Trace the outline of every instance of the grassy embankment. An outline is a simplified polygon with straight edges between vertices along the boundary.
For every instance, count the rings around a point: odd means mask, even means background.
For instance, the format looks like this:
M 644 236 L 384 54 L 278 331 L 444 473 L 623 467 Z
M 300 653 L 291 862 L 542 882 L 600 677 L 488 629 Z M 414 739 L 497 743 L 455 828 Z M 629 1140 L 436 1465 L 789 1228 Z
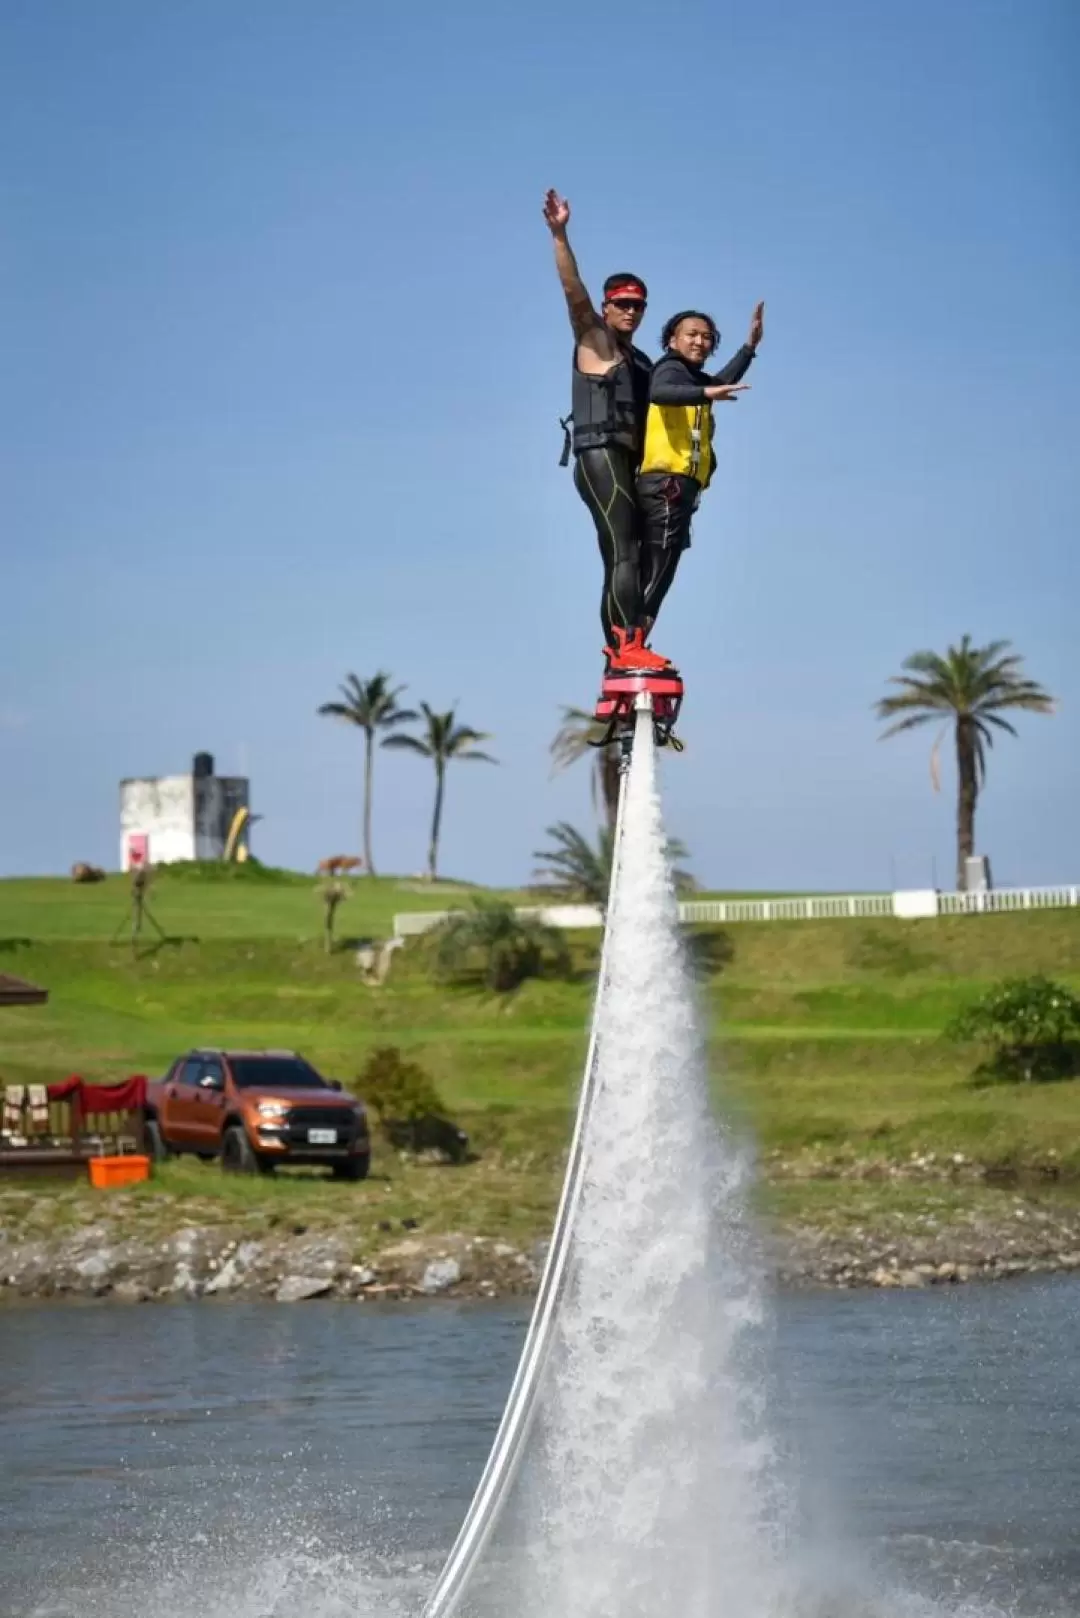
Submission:
M 235 1182 L 197 1164 L 173 1165 L 139 1198 L 190 1219 L 243 1207 L 274 1219 L 302 1205 L 307 1217 L 338 1218 L 359 1199 L 381 1218 L 417 1217 L 427 1227 L 523 1236 L 543 1231 L 552 1212 L 585 1040 L 597 938 L 575 937 L 576 982 L 532 982 L 507 999 L 433 984 L 413 946 L 399 952 L 383 990 L 361 986 L 350 949 L 326 956 L 319 941 L 320 909 L 310 879 L 197 881 L 161 875 L 151 905 L 173 942 L 158 948 L 149 934 L 141 954 L 108 939 L 125 912 L 126 888 L 120 879 L 82 888 L 57 880 L 0 882 L 0 968 L 39 981 L 52 991 L 49 1006 L 0 1012 L 0 1081 L 50 1080 L 75 1071 L 96 1079 L 157 1072 L 192 1043 L 299 1048 L 330 1075 L 351 1083 L 374 1045 L 396 1044 L 424 1063 L 481 1152 L 480 1161 L 461 1171 L 403 1167 L 393 1154 L 379 1154 L 371 1182 L 355 1191 L 316 1183 Z M 718 1101 L 736 1127 L 752 1130 L 762 1153 L 767 1200 L 781 1216 L 833 1228 L 932 1207 L 944 1218 L 1007 1195 L 980 1185 L 838 1178 L 852 1163 L 907 1165 L 914 1153 L 959 1154 L 986 1167 L 1059 1172 L 1062 1183 L 1038 1196 L 1069 1196 L 1069 1179 L 1080 1181 L 1080 1081 L 1034 1087 L 973 1087 L 970 1056 L 938 1039 L 947 1018 L 989 983 L 1007 974 L 1042 970 L 1080 989 L 1080 912 L 1055 912 L 917 923 L 859 922 L 740 924 L 711 932 L 714 966 L 700 989 Z M 385 879 L 360 883 L 339 914 L 344 937 L 387 936 L 394 911 L 446 907 L 458 894 Z M 86 1194 L 58 1191 L 57 1219 Z

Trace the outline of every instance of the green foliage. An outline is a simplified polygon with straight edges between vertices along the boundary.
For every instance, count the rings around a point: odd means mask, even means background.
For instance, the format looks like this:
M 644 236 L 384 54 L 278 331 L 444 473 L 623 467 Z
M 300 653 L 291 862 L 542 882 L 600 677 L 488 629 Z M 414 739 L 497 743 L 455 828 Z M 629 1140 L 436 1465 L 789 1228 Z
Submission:
M 614 847 L 614 829 L 607 827 L 600 829 L 595 846 L 570 823 L 560 822 L 547 828 L 547 834 L 552 840 L 552 846 L 533 853 L 540 862 L 535 874 L 552 897 L 578 903 L 592 904 L 603 910 L 607 903 Z M 693 878 L 686 870 L 674 869 L 672 873 L 677 893 L 685 894 L 697 888 Z M 665 855 L 671 863 L 686 856 L 686 847 L 676 839 L 668 839 Z
M 1003 980 L 950 1022 L 945 1033 L 952 1040 L 983 1044 L 990 1052 L 974 1073 L 983 1082 L 998 1080 L 1042 1081 L 1067 1077 L 1077 1071 L 1080 1052 L 1080 997 L 1042 974 Z
M 534 852 L 534 857 L 541 861 L 535 874 L 554 898 L 595 905 L 603 909 L 607 903 L 614 844 L 614 832 L 607 827 L 600 829 L 595 846 L 569 822 L 560 822 L 547 828 L 547 834 L 552 841 L 552 847 Z
M 916 652 L 903 661 L 904 674 L 888 680 L 899 689 L 876 703 L 877 718 L 896 720 L 883 734 L 883 739 L 947 716 L 971 723 L 970 743 L 980 784 L 985 775 L 985 748 L 994 745 L 993 727 L 1014 736 L 1015 728 L 1000 715 L 1003 710 L 1022 710 L 1045 714 L 1054 712 L 1054 699 L 1038 684 L 1022 675 L 1023 657 L 1008 651 L 1009 642 L 1002 640 L 977 648 L 966 634 L 958 646 L 949 646 L 944 657 L 930 651 Z
M 211 860 L 180 861 L 154 866 L 152 872 L 154 882 L 181 883 L 230 883 L 244 885 L 295 885 L 309 881 L 303 874 L 286 869 L 266 865 L 253 857 L 243 861 Z
M 570 972 L 570 953 L 562 933 L 532 917 L 519 915 L 511 904 L 479 897 L 474 899 L 470 910 L 456 913 L 434 928 L 431 939 L 437 971 L 451 977 L 480 979 L 491 992 L 506 993 L 518 988 L 525 980 L 546 975 L 565 976 Z
M 399 707 L 398 701 L 406 686 L 392 686 L 390 674 L 380 670 L 371 679 L 361 679 L 353 673 L 349 673 L 339 688 L 343 700 L 321 704 L 317 711 L 319 715 L 337 718 L 355 726 L 371 737 L 379 729 L 391 729 L 400 724 L 413 721 L 417 716 L 415 711 Z
M 398 1046 L 390 1046 L 373 1049 L 358 1078 L 357 1087 L 361 1099 L 376 1112 L 382 1122 L 395 1121 L 406 1122 L 444 1113 L 445 1105 L 431 1077 L 419 1063 L 405 1060 Z
M 562 723 L 550 746 L 553 773 L 565 768 L 583 757 L 589 757 L 593 765 L 591 787 L 594 808 L 602 803 L 605 822 L 610 831 L 616 824 L 620 778 L 620 756 L 618 747 L 600 745 L 607 726 L 597 721 L 592 711 L 565 705 L 562 710 Z

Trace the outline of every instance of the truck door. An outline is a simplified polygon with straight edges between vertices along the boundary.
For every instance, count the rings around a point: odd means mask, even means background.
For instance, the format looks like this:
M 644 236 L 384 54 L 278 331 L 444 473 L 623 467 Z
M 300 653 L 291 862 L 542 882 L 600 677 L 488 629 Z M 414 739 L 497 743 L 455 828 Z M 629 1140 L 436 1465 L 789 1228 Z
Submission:
M 222 1062 L 216 1058 L 206 1057 L 201 1060 L 198 1075 L 192 1094 L 191 1118 L 192 1122 L 192 1144 L 196 1150 L 215 1153 L 220 1147 L 225 1100 L 225 1076 Z
M 163 1094 L 159 1109 L 159 1120 L 166 1143 L 174 1149 L 191 1149 L 194 1103 L 198 1076 L 202 1061 L 195 1056 L 176 1063 L 163 1088 Z

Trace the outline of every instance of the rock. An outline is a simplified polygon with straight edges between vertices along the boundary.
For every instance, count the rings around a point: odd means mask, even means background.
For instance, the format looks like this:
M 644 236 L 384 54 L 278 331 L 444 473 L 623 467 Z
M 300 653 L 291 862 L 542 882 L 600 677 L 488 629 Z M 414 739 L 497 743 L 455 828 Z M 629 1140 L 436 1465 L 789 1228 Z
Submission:
M 189 1264 L 186 1260 L 181 1260 L 178 1264 L 169 1290 L 174 1293 L 193 1298 L 200 1295 L 201 1287 L 194 1275 Z
M 896 1272 L 895 1283 L 898 1287 L 913 1288 L 924 1287 L 927 1283 L 926 1275 L 915 1269 L 901 1269 Z
M 275 1294 L 276 1301 L 287 1303 L 302 1301 L 323 1295 L 331 1290 L 333 1282 L 326 1276 L 321 1277 L 294 1275 L 289 1275 L 282 1280 Z
M 378 1275 L 374 1269 L 364 1266 L 353 1266 L 350 1275 L 351 1284 L 359 1289 L 375 1284 Z
M 171 1240 L 172 1251 L 179 1259 L 190 1259 L 196 1254 L 200 1245 L 200 1232 L 192 1227 L 185 1227 L 176 1233 Z
M 442 1258 L 434 1260 L 427 1265 L 421 1283 L 422 1290 L 429 1294 L 435 1294 L 446 1290 L 461 1280 L 461 1264 L 454 1258 Z
M 149 1301 L 152 1296 L 151 1290 L 140 1282 L 132 1280 L 125 1280 L 118 1283 L 113 1290 L 112 1294 L 119 1302 L 140 1303 Z
M 426 1244 L 421 1240 L 408 1239 L 386 1247 L 382 1251 L 381 1258 L 388 1260 L 407 1260 L 423 1253 Z
M 101 1252 L 93 1253 L 78 1261 L 74 1266 L 75 1273 L 82 1279 L 92 1283 L 103 1281 L 109 1276 L 114 1266 L 114 1255 L 108 1250 Z

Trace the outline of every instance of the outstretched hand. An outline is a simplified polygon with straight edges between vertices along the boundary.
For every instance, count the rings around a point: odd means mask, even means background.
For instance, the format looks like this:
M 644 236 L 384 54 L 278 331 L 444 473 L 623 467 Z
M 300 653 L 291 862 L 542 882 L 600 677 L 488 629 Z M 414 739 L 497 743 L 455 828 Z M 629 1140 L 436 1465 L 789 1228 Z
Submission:
M 737 395 L 743 391 L 748 391 L 752 385 L 745 383 L 738 383 L 734 384 L 716 384 L 708 386 L 704 389 L 706 399 L 721 402 L 737 402 Z
M 764 301 L 759 301 L 752 314 L 747 344 L 750 348 L 755 349 L 763 339 L 764 331 Z
M 546 194 L 543 211 L 545 221 L 553 235 L 558 234 L 565 230 L 570 217 L 570 205 L 566 199 L 560 197 L 554 189 L 549 189 Z

